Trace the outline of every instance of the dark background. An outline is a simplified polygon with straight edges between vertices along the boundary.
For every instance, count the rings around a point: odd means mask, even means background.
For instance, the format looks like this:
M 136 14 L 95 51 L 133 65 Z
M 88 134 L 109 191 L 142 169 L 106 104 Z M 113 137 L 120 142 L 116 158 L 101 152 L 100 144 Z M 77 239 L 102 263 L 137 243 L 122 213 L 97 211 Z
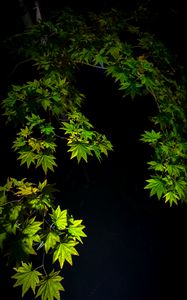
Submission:
M 114 145 L 114 151 L 100 164 L 93 157 L 88 165 L 82 164 L 78 167 L 75 161 L 67 161 L 62 158 L 61 164 L 55 181 L 62 190 L 59 200 L 64 208 L 70 208 L 75 218 L 83 218 L 88 237 L 84 240 L 84 244 L 79 246 L 80 257 L 74 257 L 74 263 L 73 267 L 66 265 L 63 273 L 65 291 L 62 295 L 63 300 L 157 300 L 174 298 L 178 300 L 187 299 L 186 282 L 186 255 L 187 251 L 186 240 L 186 206 L 182 205 L 170 207 L 154 198 L 150 198 L 148 192 L 144 190 L 145 179 L 149 176 L 146 165 L 151 153 L 148 147 L 139 142 L 139 135 L 150 126 L 149 116 L 154 115 L 156 109 L 153 100 L 149 97 L 137 97 L 133 100 L 126 98 L 122 98 L 116 87 L 101 71 L 88 68 L 83 68 L 79 76 L 79 88 L 88 95 L 84 111 L 99 132 L 104 132 Z M 151 1 L 152 17 L 145 20 L 143 25 L 158 35 L 173 52 L 177 54 L 182 65 L 186 68 L 186 47 L 185 43 L 186 11 L 181 1 L 169 2 Z M 136 7 L 137 1 L 56 1 L 47 1 L 41 0 L 41 11 L 45 16 L 53 9 L 58 9 L 67 5 L 79 11 L 94 10 L 98 12 L 114 7 L 130 11 Z M 1 8 L 1 35 L 2 39 L 23 29 L 16 1 L 7 1 Z M 1 148 L 1 166 L 0 179 L 17 172 L 11 152 L 10 146 L 11 140 L 11 131 L 3 128 L 1 123 L 0 141 L 2 141 Z M 9 84 L 7 76 L 12 67 L 11 60 L 4 52 L 1 56 L 1 98 L 5 95 Z M 13 300 L 21 299 L 19 288 L 11 290 L 9 279 L 1 272 L 1 299 L 6 299 L 9 295 Z M 24 66 L 14 76 L 27 76 Z M 33 299 L 29 294 L 28 299 Z

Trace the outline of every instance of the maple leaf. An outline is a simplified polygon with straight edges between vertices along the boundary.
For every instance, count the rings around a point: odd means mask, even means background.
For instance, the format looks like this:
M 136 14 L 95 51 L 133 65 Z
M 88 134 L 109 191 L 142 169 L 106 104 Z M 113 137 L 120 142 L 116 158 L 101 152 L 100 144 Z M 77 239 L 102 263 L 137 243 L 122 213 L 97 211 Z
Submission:
M 41 229 L 40 225 L 43 223 L 39 221 L 35 221 L 35 217 L 33 217 L 33 218 L 29 220 L 26 226 L 23 230 L 23 234 L 31 236 L 33 236 Z
M 42 275 L 41 273 L 36 270 L 33 270 L 32 267 L 32 263 L 26 263 L 22 262 L 22 266 L 13 269 L 17 272 L 16 274 L 12 276 L 12 278 L 17 280 L 13 287 L 16 287 L 22 285 L 22 297 L 24 296 L 27 291 L 28 291 L 30 287 L 35 295 L 35 289 L 39 282 L 39 276 Z
M 50 110 L 51 106 L 51 101 L 50 100 L 45 98 L 45 99 L 42 100 L 41 103 L 43 107 L 43 108 L 46 112 L 49 107 Z
M 160 199 L 162 195 L 165 191 L 165 186 L 163 180 L 162 180 L 159 178 L 154 177 L 156 178 L 149 179 L 145 181 L 149 183 L 144 187 L 144 189 L 148 189 L 152 190 L 150 192 L 150 196 L 154 196 L 152 195 L 157 194 L 158 199 Z
M 175 193 L 171 191 L 168 192 L 164 195 L 165 199 L 165 203 L 169 201 L 170 205 L 171 207 L 174 202 L 177 206 L 178 205 L 177 201 L 179 200 L 179 196 Z
M 16 195 L 21 196 L 28 196 L 34 194 L 35 194 L 39 191 L 38 188 L 31 186 L 25 186 L 27 185 L 18 187 L 18 192 L 15 193 Z
M 87 237 L 87 236 L 83 231 L 83 229 L 86 227 L 80 223 L 82 223 L 82 220 L 71 220 L 72 224 L 70 225 L 69 225 L 68 229 L 68 233 L 73 236 L 82 243 L 82 241 L 81 237 Z
M 60 230 L 64 230 L 67 226 L 67 210 L 65 210 L 61 211 L 59 204 L 56 210 L 53 209 L 52 212 L 52 214 L 50 214 L 53 222 L 57 227 Z
M 45 244 L 45 250 L 47 254 L 50 248 L 54 248 L 55 247 L 57 242 L 60 242 L 60 238 L 58 234 L 55 232 L 49 232 L 46 239 Z
M 64 291 L 64 289 L 61 283 L 59 282 L 64 278 L 58 275 L 59 271 L 58 272 L 54 272 L 54 269 L 49 275 L 44 277 L 40 282 L 39 286 L 40 286 L 37 292 L 36 298 L 40 296 L 41 296 L 41 300 L 51 300 L 55 299 L 60 300 L 60 291 Z
M 29 254 L 36 255 L 36 253 L 33 247 L 33 242 L 35 242 L 39 243 L 41 240 L 39 235 L 37 233 L 36 235 L 24 237 L 22 240 L 22 247 L 25 253 Z
M 18 217 L 20 212 L 22 209 L 22 205 L 17 205 L 13 207 L 12 207 L 9 212 L 9 220 L 12 221 L 16 221 Z
M 19 152 L 20 156 L 19 155 L 18 160 L 22 160 L 21 161 L 20 165 L 23 165 L 25 163 L 27 164 L 27 168 L 29 168 L 31 163 L 35 163 L 36 155 L 36 154 L 31 151 L 21 151 Z
M 47 124 L 44 126 L 45 125 L 41 126 L 41 133 L 45 133 L 43 134 L 48 135 L 54 134 L 54 132 L 55 128 L 49 123 L 50 124 Z
M 161 138 L 161 134 L 160 132 L 156 132 L 153 130 L 149 131 L 145 131 L 145 132 L 146 133 L 142 134 L 142 138 L 140 140 L 144 142 L 146 142 L 152 144 L 156 143 L 158 140 L 159 139 Z
M 71 266 L 72 264 L 72 255 L 79 255 L 77 251 L 74 247 L 75 246 L 78 244 L 77 242 L 70 240 L 68 242 L 60 243 L 57 248 L 53 254 L 53 263 L 57 260 L 58 260 L 61 268 L 63 267 L 65 261 L 67 261 Z
M 75 157 L 77 157 L 78 163 L 79 163 L 82 158 L 87 162 L 87 156 L 88 154 L 91 155 L 91 151 L 90 150 L 88 144 L 82 143 L 76 143 L 78 142 L 74 143 L 72 141 L 70 145 L 70 143 L 68 143 L 70 147 L 70 150 L 69 148 L 68 152 L 72 152 L 70 159 L 71 159 Z
M 53 155 L 41 154 L 37 154 L 35 158 L 37 159 L 37 161 L 36 168 L 40 166 L 41 165 L 46 175 L 48 170 L 49 169 L 51 169 L 49 170 L 54 171 L 54 166 L 58 166 L 57 165 L 55 161 L 55 157 Z

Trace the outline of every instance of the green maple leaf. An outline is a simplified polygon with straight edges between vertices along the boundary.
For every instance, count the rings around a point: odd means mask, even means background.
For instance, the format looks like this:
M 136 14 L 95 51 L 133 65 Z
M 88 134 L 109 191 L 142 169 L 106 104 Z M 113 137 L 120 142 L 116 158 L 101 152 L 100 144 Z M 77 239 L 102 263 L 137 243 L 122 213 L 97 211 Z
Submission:
M 179 179 L 179 180 L 175 182 L 175 190 L 179 196 L 181 198 L 185 196 L 186 189 L 187 185 L 186 181 L 185 181 L 181 179 Z
M 21 129 L 19 135 L 26 138 L 31 134 L 31 132 L 30 130 L 27 125 L 26 127 Z
M 81 237 L 87 237 L 87 236 L 83 231 L 83 229 L 86 227 L 80 223 L 82 223 L 82 220 L 74 220 L 70 221 L 73 223 L 70 225 L 69 224 L 68 230 L 69 234 L 73 236 L 82 243 L 82 241 Z
M 72 133 L 75 129 L 75 124 L 70 123 L 66 122 L 62 122 L 62 126 L 64 127 L 59 128 L 65 131 L 65 134 L 72 134 Z
M 55 299 L 60 300 L 60 291 L 64 291 L 64 289 L 61 283 L 59 282 L 64 278 L 58 275 L 59 271 L 58 272 L 54 272 L 54 269 L 49 275 L 43 278 L 40 282 L 40 286 L 37 293 L 36 298 L 40 296 L 41 296 L 41 300 L 51 300 Z
M 78 163 L 79 163 L 81 159 L 84 159 L 87 163 L 87 155 L 90 154 L 91 156 L 91 152 L 88 146 L 88 144 L 83 143 L 79 142 L 81 143 L 71 143 L 70 148 L 68 151 L 68 152 L 72 152 L 70 159 L 75 158 L 73 157 L 77 157 Z
M 174 202 L 177 206 L 179 198 L 177 194 L 174 192 L 170 191 L 164 195 L 165 199 L 165 203 L 169 201 L 170 205 L 171 207 Z
M 160 132 L 156 132 L 153 130 L 151 131 L 146 131 L 144 132 L 146 133 L 142 134 L 142 138 L 140 140 L 144 142 L 150 143 L 151 144 L 155 144 L 158 140 L 159 139 L 161 138 L 161 134 Z
M 35 157 L 37 160 L 36 168 L 40 166 L 41 165 L 46 175 L 48 170 L 49 169 L 51 169 L 49 170 L 54 171 L 54 166 L 58 166 L 57 165 L 55 161 L 56 158 L 52 155 L 43 154 L 39 154 Z
M 22 205 L 19 205 L 12 207 L 9 212 L 9 220 L 12 221 L 16 221 L 18 217 L 20 212 L 22 209 Z
M 29 254 L 36 255 L 36 253 L 33 247 L 33 242 L 35 242 L 39 243 L 41 240 L 39 235 L 37 233 L 36 235 L 24 237 L 22 240 L 22 247 L 25 253 Z
M 6 223 L 5 222 L 4 227 L 7 233 L 13 233 L 15 236 L 16 232 L 17 228 L 18 228 L 18 224 L 16 223 L 8 222 L 10 223 Z
M 46 178 L 43 182 L 39 182 L 38 187 L 38 188 L 41 192 L 47 185 L 47 180 Z
M 93 152 L 94 150 L 94 153 L 97 159 L 101 162 L 101 157 L 102 159 L 101 154 L 101 152 L 99 146 L 96 144 L 92 144 L 92 147 L 91 145 Z
M 47 124 L 44 126 L 45 125 L 41 126 L 41 133 L 45 133 L 43 134 L 48 135 L 54 134 L 54 132 L 55 128 L 49 123 L 50 124 Z
M 53 263 L 57 260 L 58 260 L 61 268 L 63 267 L 65 261 L 67 261 L 71 266 L 72 264 L 72 255 L 79 255 L 77 251 L 77 250 L 73 247 L 77 245 L 77 242 L 70 240 L 70 241 L 62 243 L 59 244 L 57 248 L 53 254 Z
M 16 274 L 12 276 L 12 278 L 17 280 L 13 287 L 16 287 L 22 285 L 22 297 L 24 296 L 27 291 L 28 291 L 30 287 L 35 295 L 35 289 L 39 282 L 39 276 L 42 275 L 41 273 L 37 271 L 32 269 L 32 263 L 23 263 L 22 261 L 22 266 L 13 269 L 17 272 Z
M 158 199 L 160 199 L 162 195 L 165 191 L 165 186 L 163 181 L 159 178 L 155 178 L 157 177 L 150 179 L 149 179 L 145 181 L 149 183 L 143 188 L 152 190 L 150 192 L 150 196 L 153 196 L 155 194 L 157 195 Z
M 24 185 L 19 187 L 18 188 L 18 192 L 15 193 L 16 195 L 21 196 L 27 196 L 35 194 L 38 192 L 38 188 L 31 186 Z
M 35 217 L 31 218 L 33 219 L 30 219 L 26 225 L 26 226 L 23 230 L 23 234 L 31 236 L 33 236 L 41 229 L 40 225 L 41 227 L 42 222 L 38 221 L 35 221 Z
M 67 226 L 67 210 L 65 210 L 61 211 L 59 204 L 56 210 L 53 209 L 52 212 L 52 214 L 50 214 L 53 222 L 57 227 L 60 230 L 64 230 Z
M 48 107 L 50 110 L 51 106 L 51 101 L 50 100 L 45 98 L 45 99 L 42 100 L 41 103 L 44 110 L 47 111 Z
M 60 238 L 58 234 L 55 232 L 49 232 L 46 239 L 45 244 L 45 250 L 47 254 L 50 248 L 54 248 L 55 247 L 57 242 L 60 242 Z
M 36 255 L 36 253 L 33 247 L 33 242 L 35 242 L 39 243 L 40 241 L 40 236 L 37 234 L 36 233 L 42 228 L 40 227 L 42 223 L 43 222 L 35 221 L 35 217 L 31 219 L 27 222 L 27 223 L 25 227 L 22 232 L 24 236 L 24 238 L 22 240 L 22 246 L 25 253 L 30 254 Z
M 20 159 L 21 161 L 20 165 L 23 165 L 25 163 L 27 164 L 27 168 L 29 168 L 31 163 L 35 163 L 36 155 L 36 154 L 31 151 L 21 151 L 19 152 L 20 156 L 18 157 L 19 161 Z
M 149 169 L 152 169 L 156 171 L 164 171 L 165 168 L 163 164 L 155 161 L 151 161 L 147 163 L 150 165 Z

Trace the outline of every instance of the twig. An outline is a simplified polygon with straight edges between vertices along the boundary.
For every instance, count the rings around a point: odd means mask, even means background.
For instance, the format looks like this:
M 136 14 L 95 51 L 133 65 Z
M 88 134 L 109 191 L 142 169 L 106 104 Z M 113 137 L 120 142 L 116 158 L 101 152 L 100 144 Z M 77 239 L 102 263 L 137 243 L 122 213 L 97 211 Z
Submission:
M 19 66 L 25 63 L 32 61 L 32 60 L 33 59 L 29 58 L 27 59 L 26 59 L 22 61 L 21 61 L 14 66 L 13 70 L 9 73 L 8 78 L 10 78 L 15 72 Z

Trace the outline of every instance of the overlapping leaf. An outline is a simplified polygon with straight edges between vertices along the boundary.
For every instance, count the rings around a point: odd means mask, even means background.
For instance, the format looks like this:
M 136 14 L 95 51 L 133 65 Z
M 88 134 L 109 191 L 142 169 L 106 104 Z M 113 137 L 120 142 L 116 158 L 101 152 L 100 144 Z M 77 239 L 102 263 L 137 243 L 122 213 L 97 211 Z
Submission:
M 39 278 L 42 274 L 38 271 L 37 270 L 33 270 L 32 265 L 32 263 L 26 263 L 22 262 L 22 265 L 19 267 L 14 269 L 16 272 L 16 274 L 12 276 L 12 278 L 17 280 L 15 284 L 14 283 L 14 287 L 22 285 L 22 297 L 24 296 L 27 291 L 31 288 L 34 294 L 35 294 L 36 287 L 38 284 L 40 280 Z
M 53 257 L 53 263 L 58 260 L 61 268 L 63 267 L 65 261 L 67 261 L 71 266 L 72 264 L 72 255 L 79 255 L 75 247 L 78 243 L 76 241 L 70 240 L 69 241 L 62 243 L 59 244 L 54 252 Z
M 57 227 L 60 230 L 64 230 L 67 226 L 67 210 L 63 210 L 61 211 L 59 204 L 57 208 L 57 209 L 52 211 L 51 218 L 53 222 Z
M 41 300 L 52 300 L 56 299 L 59 300 L 61 299 L 60 295 L 60 291 L 64 291 L 64 289 L 61 283 L 61 282 L 63 278 L 59 274 L 59 272 L 56 272 L 52 271 L 49 275 L 44 277 L 40 282 L 39 284 L 39 288 L 36 295 L 36 298 L 40 296 L 41 296 Z
M 49 232 L 46 238 L 46 240 L 44 246 L 45 244 L 45 250 L 47 254 L 49 250 L 51 247 L 52 249 L 56 246 L 57 242 L 60 242 L 60 237 L 56 232 L 52 231 L 50 232 Z
M 82 220 L 72 220 L 71 218 L 71 223 L 68 228 L 68 233 L 82 243 L 82 241 L 81 237 L 87 237 L 87 236 L 84 232 L 85 227 L 86 226 L 82 225 Z

